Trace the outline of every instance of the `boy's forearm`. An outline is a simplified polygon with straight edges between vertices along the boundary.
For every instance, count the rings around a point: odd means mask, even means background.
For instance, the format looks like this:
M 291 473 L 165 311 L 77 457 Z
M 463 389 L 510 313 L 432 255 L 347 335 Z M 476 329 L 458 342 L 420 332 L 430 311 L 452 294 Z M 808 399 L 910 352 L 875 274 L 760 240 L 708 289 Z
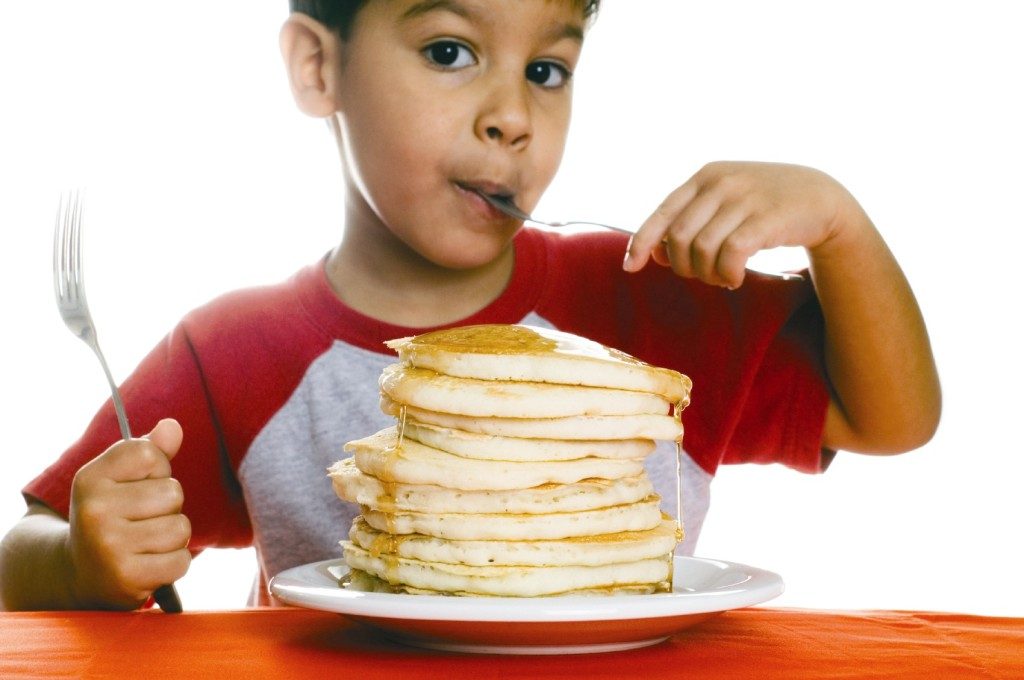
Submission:
M 858 206 L 828 241 L 810 252 L 812 274 L 825 318 L 826 332 L 825 363 L 835 394 L 835 407 L 826 423 L 826 448 L 878 453 L 902 452 L 925 444 L 935 432 L 941 408 L 941 392 L 927 331 L 920 309 L 903 272 L 879 233 Z
M 0 608 L 7 610 L 59 610 L 83 608 L 74 596 L 74 573 L 68 549 L 69 524 L 50 510 L 41 507 L 30 510 L 0 542 Z

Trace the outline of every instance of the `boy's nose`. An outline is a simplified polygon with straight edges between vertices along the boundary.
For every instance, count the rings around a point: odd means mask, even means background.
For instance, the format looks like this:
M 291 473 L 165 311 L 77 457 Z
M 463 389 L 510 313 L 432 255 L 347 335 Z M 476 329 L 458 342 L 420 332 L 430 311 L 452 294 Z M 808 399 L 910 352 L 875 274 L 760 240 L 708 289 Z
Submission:
M 529 93 L 522 87 L 510 86 L 506 84 L 494 87 L 484 104 L 476 122 L 476 134 L 482 140 L 489 143 L 495 143 L 515 149 L 523 148 L 528 144 L 532 134 L 532 124 L 529 99 Z

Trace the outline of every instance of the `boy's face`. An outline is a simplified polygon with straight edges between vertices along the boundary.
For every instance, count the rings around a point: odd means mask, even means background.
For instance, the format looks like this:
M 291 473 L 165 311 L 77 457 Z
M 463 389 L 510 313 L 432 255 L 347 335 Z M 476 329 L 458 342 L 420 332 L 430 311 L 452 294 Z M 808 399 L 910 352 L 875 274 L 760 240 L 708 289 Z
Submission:
M 477 192 L 511 196 L 522 209 L 531 211 L 554 175 L 562 155 L 570 117 L 571 97 L 570 75 L 579 58 L 584 17 L 575 3 L 565 0 L 371 0 L 359 13 L 350 38 L 342 45 L 342 65 L 338 75 L 336 105 L 350 190 L 348 196 L 351 227 L 384 227 L 425 258 L 442 266 L 460 269 L 485 265 L 502 252 L 520 225 L 488 205 Z

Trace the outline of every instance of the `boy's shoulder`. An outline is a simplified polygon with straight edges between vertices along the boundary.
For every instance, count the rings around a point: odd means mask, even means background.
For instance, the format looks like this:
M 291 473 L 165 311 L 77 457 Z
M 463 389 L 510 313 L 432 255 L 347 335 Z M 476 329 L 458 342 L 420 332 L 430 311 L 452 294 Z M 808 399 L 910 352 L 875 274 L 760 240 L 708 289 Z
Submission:
M 324 344 L 326 332 L 316 324 L 316 304 L 320 286 L 327 286 L 322 273 L 322 262 L 318 261 L 301 269 L 285 280 L 272 284 L 241 288 L 220 295 L 187 313 L 179 325 L 197 351 L 214 348 L 251 347 L 261 345 L 272 347 L 294 342 L 296 337 L 304 336 L 317 339 L 317 344 Z

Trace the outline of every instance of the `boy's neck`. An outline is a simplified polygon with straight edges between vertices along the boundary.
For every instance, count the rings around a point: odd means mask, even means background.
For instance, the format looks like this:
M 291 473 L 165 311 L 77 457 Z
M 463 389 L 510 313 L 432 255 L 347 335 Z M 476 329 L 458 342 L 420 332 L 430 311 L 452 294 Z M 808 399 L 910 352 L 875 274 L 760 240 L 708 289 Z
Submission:
M 514 249 L 511 243 L 499 257 L 483 266 L 472 269 L 452 269 L 437 265 L 421 256 L 385 229 L 346 229 L 342 242 L 330 255 L 326 264 L 326 274 L 334 292 L 347 306 L 370 317 L 389 324 L 413 328 L 424 328 L 445 325 L 470 316 L 495 300 L 508 285 L 514 266 Z M 355 216 L 348 215 L 350 225 Z

